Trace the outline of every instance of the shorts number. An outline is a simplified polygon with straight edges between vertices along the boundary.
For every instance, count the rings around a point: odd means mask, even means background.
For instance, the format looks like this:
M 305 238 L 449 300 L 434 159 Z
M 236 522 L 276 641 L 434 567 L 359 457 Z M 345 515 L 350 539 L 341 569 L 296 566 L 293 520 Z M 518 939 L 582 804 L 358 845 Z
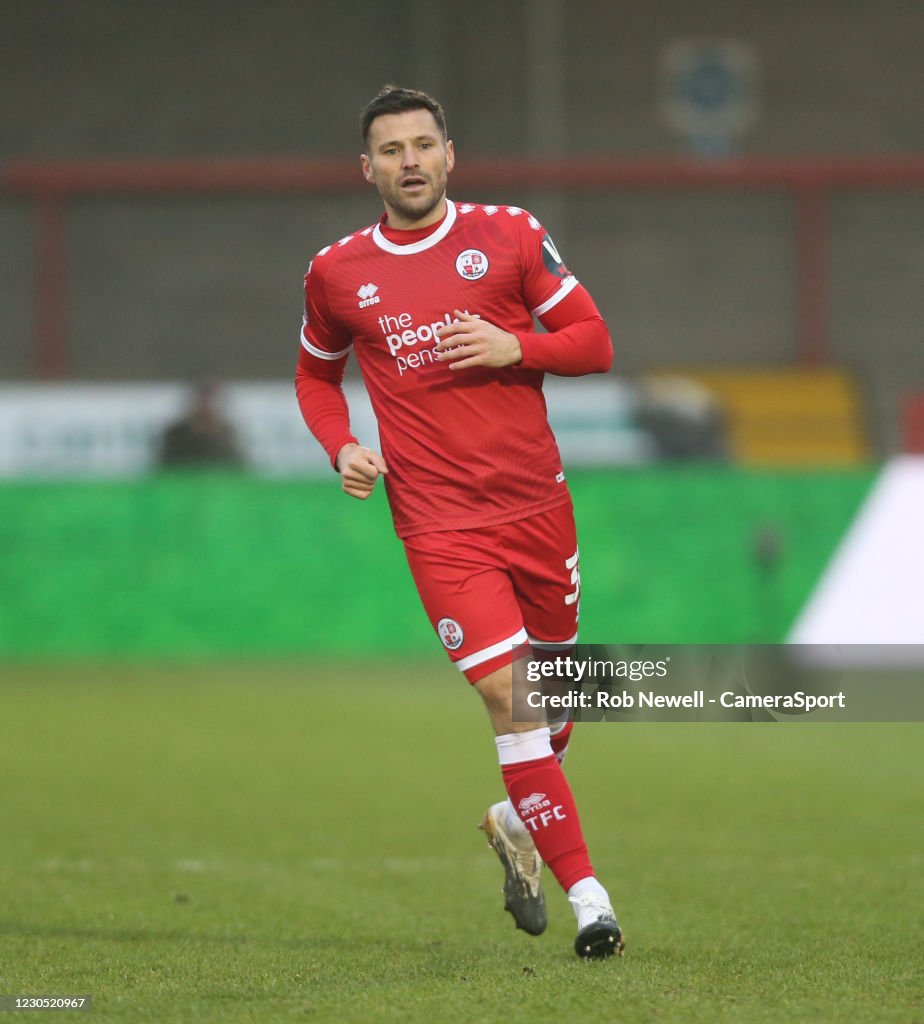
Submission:
M 571 571 L 570 582 L 574 587 L 574 591 L 566 595 L 564 600 L 566 605 L 576 604 L 579 600 L 580 594 L 580 576 L 578 564 L 580 552 L 576 551 L 571 557 L 565 560 L 565 568 Z

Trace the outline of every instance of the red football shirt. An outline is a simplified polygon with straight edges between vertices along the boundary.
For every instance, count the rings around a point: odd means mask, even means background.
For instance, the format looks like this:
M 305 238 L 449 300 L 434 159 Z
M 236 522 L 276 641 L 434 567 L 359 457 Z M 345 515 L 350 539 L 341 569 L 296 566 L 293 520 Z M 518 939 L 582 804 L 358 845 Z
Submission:
M 339 386 L 350 349 L 355 352 L 379 426 L 382 453 L 390 469 L 384 480 L 398 536 L 488 526 L 529 516 L 569 500 L 557 446 L 548 422 L 541 388 L 544 369 L 566 374 L 606 370 L 611 356 L 609 337 L 595 306 L 562 262 L 550 238 L 535 218 L 520 208 L 447 203 L 447 215 L 435 228 L 413 232 L 392 232 L 381 221 L 320 250 L 305 277 L 305 316 L 301 367 L 329 387 L 318 399 L 335 428 L 322 433 L 313 422 L 320 414 L 306 394 L 298 393 L 304 416 L 334 460 L 342 444 L 351 439 L 344 402 L 328 390 Z M 501 369 L 477 368 L 455 371 L 435 359 L 436 328 L 451 321 L 455 309 L 467 311 L 518 335 L 524 353 L 521 364 Z M 553 329 L 564 328 L 559 335 L 533 335 L 533 315 Z

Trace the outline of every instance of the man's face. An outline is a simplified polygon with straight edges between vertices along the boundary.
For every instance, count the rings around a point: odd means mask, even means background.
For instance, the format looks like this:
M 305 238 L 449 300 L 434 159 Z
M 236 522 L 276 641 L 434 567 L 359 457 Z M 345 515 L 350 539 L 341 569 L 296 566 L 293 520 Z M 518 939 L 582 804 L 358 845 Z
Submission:
M 367 153 L 362 155 L 363 174 L 367 181 L 376 185 L 385 205 L 390 225 L 400 229 L 423 227 L 435 222 L 443 215 L 448 173 L 454 168 L 453 142 L 445 140 L 432 114 L 426 108 L 394 114 L 387 114 L 377 117 L 370 126 Z

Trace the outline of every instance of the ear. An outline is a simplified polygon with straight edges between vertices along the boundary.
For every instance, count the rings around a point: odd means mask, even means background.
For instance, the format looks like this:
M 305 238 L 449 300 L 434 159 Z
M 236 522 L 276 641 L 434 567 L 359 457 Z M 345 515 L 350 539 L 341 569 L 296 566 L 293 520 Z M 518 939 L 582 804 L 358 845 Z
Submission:
M 361 154 L 361 164 L 363 176 L 366 181 L 371 184 L 375 184 L 374 173 L 372 167 L 371 162 L 366 154 Z
M 454 144 L 452 140 L 447 140 L 446 146 L 447 158 L 447 173 L 452 171 L 454 167 Z

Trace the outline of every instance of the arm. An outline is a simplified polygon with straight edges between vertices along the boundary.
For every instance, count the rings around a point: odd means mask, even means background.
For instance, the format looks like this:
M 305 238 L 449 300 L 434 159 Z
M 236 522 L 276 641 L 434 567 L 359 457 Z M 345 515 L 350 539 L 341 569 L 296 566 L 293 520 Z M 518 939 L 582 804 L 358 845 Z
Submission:
M 439 330 L 438 360 L 448 362 L 454 371 L 478 366 L 491 367 L 519 366 L 525 369 L 568 376 L 607 372 L 612 364 L 613 352 L 608 330 L 593 300 L 564 264 L 555 245 L 536 219 L 524 211 L 509 222 L 518 254 L 523 301 L 549 333 L 523 332 L 512 333 L 479 318 L 456 310 L 454 322 Z
M 577 376 L 608 371 L 612 363 L 613 349 L 607 328 L 591 297 L 582 286 L 577 285 L 540 319 L 550 333 L 508 332 L 480 318 L 455 310 L 455 321 L 439 330 L 438 360 L 450 362 L 452 371 L 478 366 L 499 367 L 514 365 L 564 376 Z
M 342 387 L 342 383 L 347 357 L 328 361 L 316 357 L 303 348 L 300 354 L 295 380 L 295 389 L 300 410 L 308 428 L 327 453 L 332 465 L 337 470 L 337 455 L 345 445 L 359 443 L 351 431 L 348 408 Z
M 316 269 L 312 276 L 316 260 L 310 266 L 305 279 L 305 311 L 301 336 L 301 350 L 295 378 L 295 389 L 300 410 L 309 429 L 326 451 L 334 469 L 340 473 L 343 492 L 363 500 L 372 493 L 378 476 L 388 470 L 382 455 L 360 445 L 351 430 L 348 406 L 343 392 L 342 383 L 351 344 L 349 336 L 333 322 L 328 309 L 322 274 Z
M 581 285 L 577 285 L 559 302 L 539 318 L 548 333 L 525 333 L 516 334 L 524 354 L 520 365 L 524 368 L 544 371 L 562 376 L 577 376 L 593 373 L 605 373 L 610 369 L 613 359 L 613 348 L 608 329 L 591 296 Z
M 295 384 L 298 403 L 306 424 L 328 454 L 332 465 L 341 475 L 341 486 L 345 493 L 363 500 L 371 494 L 379 475 L 388 472 L 385 460 L 376 452 L 360 445 L 350 429 L 348 409 L 342 387 L 342 380 L 346 357 L 336 361 L 322 361 L 303 349 L 296 372 Z

